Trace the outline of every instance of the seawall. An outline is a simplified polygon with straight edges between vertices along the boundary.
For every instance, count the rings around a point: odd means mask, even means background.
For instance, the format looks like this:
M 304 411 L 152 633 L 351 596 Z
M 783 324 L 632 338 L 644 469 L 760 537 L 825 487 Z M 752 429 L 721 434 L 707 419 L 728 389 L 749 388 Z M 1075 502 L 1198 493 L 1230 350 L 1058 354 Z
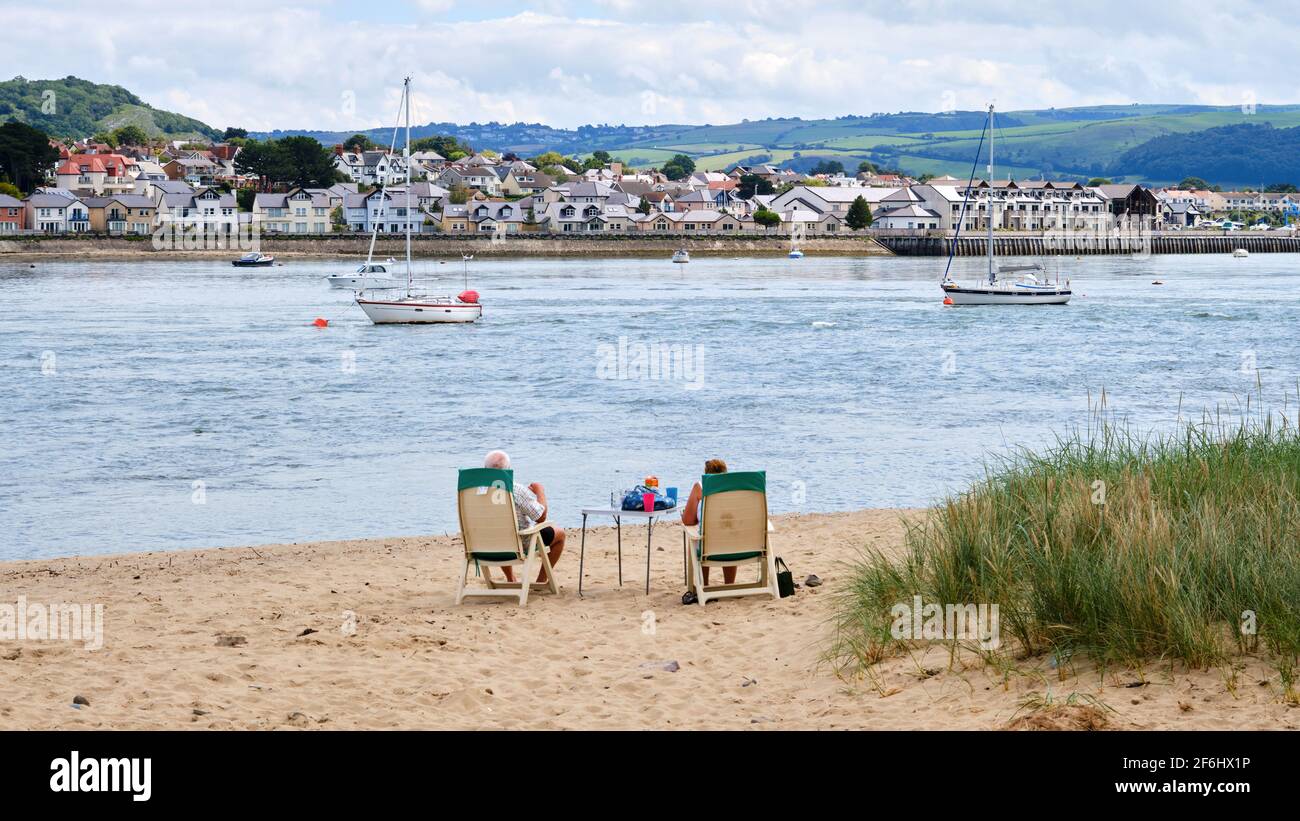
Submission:
M 623 235 L 559 237 L 524 235 L 499 239 L 433 234 L 412 237 L 414 257 L 474 255 L 478 257 L 668 257 L 681 246 L 698 256 L 783 256 L 790 248 L 789 238 L 776 235 L 701 236 L 685 238 L 679 235 L 647 237 Z M 29 236 L 0 240 L 0 259 L 37 257 L 114 258 L 190 258 L 233 259 L 248 250 L 232 242 L 229 247 L 189 250 L 155 249 L 149 237 L 55 237 Z M 259 251 L 282 258 L 365 258 L 369 242 L 369 235 L 261 236 Z M 846 256 L 887 255 L 891 252 L 867 236 L 805 239 L 799 246 L 808 254 Z M 402 236 L 387 236 L 376 241 L 376 257 L 403 257 L 405 244 Z
M 996 254 L 1008 256 L 1175 254 L 1229 254 L 1241 248 L 1251 253 L 1300 253 L 1300 237 L 1274 234 L 1273 232 L 1240 232 L 1211 234 L 1175 232 L 1148 234 L 1086 235 L 1062 235 L 1024 234 L 994 236 Z M 900 256 L 947 256 L 953 245 L 953 238 L 938 235 L 878 236 L 878 242 Z M 987 237 L 965 235 L 956 240 L 956 256 L 984 256 L 987 252 Z

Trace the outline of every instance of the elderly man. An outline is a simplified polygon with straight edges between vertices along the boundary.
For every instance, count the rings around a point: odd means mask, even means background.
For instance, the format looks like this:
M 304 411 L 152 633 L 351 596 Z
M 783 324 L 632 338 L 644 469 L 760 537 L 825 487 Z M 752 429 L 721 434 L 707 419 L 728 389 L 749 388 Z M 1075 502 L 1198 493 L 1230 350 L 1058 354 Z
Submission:
M 518 529 L 523 530 L 531 527 L 537 523 L 546 520 L 549 508 L 544 488 L 541 483 L 535 482 L 525 486 L 516 481 L 513 486 L 513 496 Z M 550 562 L 553 568 L 560 558 L 565 542 L 565 534 L 562 528 L 555 526 L 548 526 L 539 532 L 543 542 L 547 549 Z M 488 453 L 484 461 L 485 468 L 504 469 L 511 469 L 510 457 L 504 451 L 495 450 Z M 509 583 L 515 581 L 512 568 L 504 566 L 503 570 Z M 546 583 L 546 571 L 544 567 L 540 572 L 537 583 Z

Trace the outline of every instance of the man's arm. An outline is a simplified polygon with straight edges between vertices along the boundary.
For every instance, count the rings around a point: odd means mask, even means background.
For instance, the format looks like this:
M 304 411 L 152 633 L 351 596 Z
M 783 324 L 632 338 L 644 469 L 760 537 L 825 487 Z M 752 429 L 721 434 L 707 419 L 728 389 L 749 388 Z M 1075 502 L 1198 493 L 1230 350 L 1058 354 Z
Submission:
M 537 498 L 538 503 L 541 507 L 541 514 L 537 521 L 544 521 L 548 518 L 549 506 L 543 485 L 537 481 L 529 485 L 529 488 Z

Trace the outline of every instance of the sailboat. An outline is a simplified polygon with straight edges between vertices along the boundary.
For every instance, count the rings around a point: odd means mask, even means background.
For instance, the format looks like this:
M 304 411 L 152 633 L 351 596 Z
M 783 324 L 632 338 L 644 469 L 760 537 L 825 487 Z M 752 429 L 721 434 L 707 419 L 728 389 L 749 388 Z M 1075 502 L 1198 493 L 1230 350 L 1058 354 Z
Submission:
M 405 252 L 406 286 L 404 294 L 384 294 L 385 288 L 364 291 L 356 295 L 356 303 L 374 324 L 412 324 L 471 323 L 482 317 L 482 307 L 478 300 L 478 293 L 468 288 L 468 257 L 463 258 L 466 264 L 466 288 L 456 297 L 424 293 L 415 288 L 411 257 L 411 187 L 408 180 L 405 190 Z M 403 151 L 404 167 L 410 168 L 410 77 L 404 79 L 402 103 L 398 115 L 405 111 L 405 142 Z M 370 254 L 373 254 L 377 225 L 372 233 Z M 368 255 L 367 264 L 359 273 L 364 273 L 371 260 Z
M 1062 288 L 1058 275 L 1055 282 L 1050 281 L 1040 264 L 1001 266 L 996 261 L 994 242 L 994 191 L 990 187 L 987 216 L 988 227 L 987 240 L 988 269 L 986 281 L 970 286 L 960 285 L 950 278 L 951 267 L 966 214 L 974 178 L 974 166 L 967 186 L 960 217 L 955 232 L 941 287 L 945 295 L 944 305 L 1009 305 L 1067 304 L 1072 295 L 1068 278 Z M 993 183 L 993 167 L 994 105 L 989 105 L 986 129 L 989 146 L 988 178 L 991 187 Z M 979 152 L 977 147 L 976 164 Z

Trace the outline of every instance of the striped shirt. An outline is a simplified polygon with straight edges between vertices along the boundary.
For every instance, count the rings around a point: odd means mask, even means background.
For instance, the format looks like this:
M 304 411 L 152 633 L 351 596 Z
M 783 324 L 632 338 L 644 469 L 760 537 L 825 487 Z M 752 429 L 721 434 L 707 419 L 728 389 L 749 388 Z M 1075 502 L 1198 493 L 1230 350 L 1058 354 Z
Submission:
M 531 489 L 516 482 L 513 486 L 513 497 L 517 520 L 517 526 L 520 531 L 525 530 L 542 520 L 545 513 L 545 509 Z

